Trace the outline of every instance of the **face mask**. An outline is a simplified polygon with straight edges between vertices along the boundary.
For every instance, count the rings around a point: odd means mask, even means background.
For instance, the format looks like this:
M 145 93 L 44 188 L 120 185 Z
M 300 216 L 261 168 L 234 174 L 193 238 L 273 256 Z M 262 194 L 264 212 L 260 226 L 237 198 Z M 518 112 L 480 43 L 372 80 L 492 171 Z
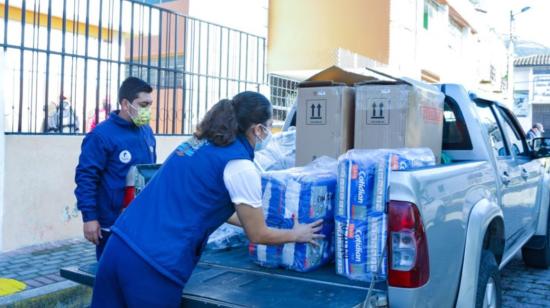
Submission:
M 272 137 L 271 131 L 264 126 L 263 125 L 261 126 L 266 132 L 266 137 L 263 139 L 262 139 L 258 136 L 256 136 L 255 151 L 259 151 L 265 149 L 269 143 Z
M 130 114 L 130 116 L 135 125 L 139 127 L 145 125 L 149 123 L 151 117 L 151 113 L 150 106 L 146 107 L 136 107 L 131 104 L 129 105 L 137 114 L 138 115 L 134 115 Z

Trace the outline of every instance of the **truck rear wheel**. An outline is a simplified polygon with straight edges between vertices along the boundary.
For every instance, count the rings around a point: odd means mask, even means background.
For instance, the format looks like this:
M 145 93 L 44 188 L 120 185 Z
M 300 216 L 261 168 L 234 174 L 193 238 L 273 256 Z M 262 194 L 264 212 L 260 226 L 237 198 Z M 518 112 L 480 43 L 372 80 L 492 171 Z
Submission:
M 502 294 L 500 275 L 498 267 L 494 253 L 489 250 L 484 249 L 482 252 L 478 278 L 478 283 L 476 297 L 476 308 L 486 308 L 501 307 L 501 298 Z
M 522 255 L 524 262 L 527 266 L 539 268 L 548 268 L 550 265 L 550 220 L 547 224 L 547 230 L 546 235 L 535 235 L 526 243 L 522 249 Z

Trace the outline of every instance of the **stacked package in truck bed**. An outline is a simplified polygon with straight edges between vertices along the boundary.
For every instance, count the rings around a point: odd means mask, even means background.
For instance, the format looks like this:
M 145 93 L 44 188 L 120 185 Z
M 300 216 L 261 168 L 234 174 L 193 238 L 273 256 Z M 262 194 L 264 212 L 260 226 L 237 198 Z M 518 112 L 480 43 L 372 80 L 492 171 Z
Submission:
M 262 175 L 263 205 L 267 225 L 272 228 L 285 229 L 291 229 L 294 225 L 294 217 L 300 223 L 310 223 L 320 219 L 324 221 L 321 233 L 325 235 L 325 239 L 319 240 L 317 246 L 307 243 L 292 243 L 274 246 L 250 244 L 249 251 L 253 261 L 263 266 L 272 267 L 282 267 L 297 271 L 309 271 L 325 264 L 333 259 L 334 251 L 333 241 L 334 235 L 334 211 L 336 190 L 337 160 L 323 157 L 306 166 L 277 171 L 267 172 Z
M 435 158 L 430 149 L 396 149 L 394 150 L 350 150 L 339 158 L 338 174 L 338 197 L 335 216 L 335 223 L 336 269 L 337 273 L 356 280 L 385 279 L 387 274 L 387 265 L 385 251 L 387 236 L 387 213 L 386 208 L 388 189 L 388 180 L 391 170 L 403 170 L 433 165 L 435 164 Z

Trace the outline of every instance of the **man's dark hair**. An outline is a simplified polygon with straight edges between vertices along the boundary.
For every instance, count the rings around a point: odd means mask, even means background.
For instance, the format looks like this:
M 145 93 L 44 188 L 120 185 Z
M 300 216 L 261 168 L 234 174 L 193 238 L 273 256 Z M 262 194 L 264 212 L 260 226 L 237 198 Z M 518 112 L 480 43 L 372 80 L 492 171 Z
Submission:
M 139 92 L 151 93 L 153 90 L 151 86 L 146 82 L 138 78 L 134 77 L 129 77 L 123 81 L 119 89 L 118 94 L 118 102 L 121 103 L 123 99 L 127 99 L 130 103 L 131 102 L 136 99 Z

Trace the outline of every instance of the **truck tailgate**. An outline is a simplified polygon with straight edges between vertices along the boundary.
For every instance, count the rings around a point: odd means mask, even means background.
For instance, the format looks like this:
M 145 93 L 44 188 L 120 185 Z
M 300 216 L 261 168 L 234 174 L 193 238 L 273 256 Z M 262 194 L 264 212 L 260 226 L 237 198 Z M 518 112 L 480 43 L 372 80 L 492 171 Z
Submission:
M 304 307 L 320 306 L 337 307 L 353 307 L 361 304 L 366 298 L 369 285 L 363 282 L 352 281 L 335 274 L 333 264 L 309 273 L 300 273 L 277 269 L 270 269 L 262 268 L 252 263 L 249 259 L 246 247 L 224 251 L 208 251 L 204 253 L 199 264 L 185 287 L 182 296 L 182 302 L 184 306 L 205 306 L 242 307 L 291 307 L 299 306 Z M 91 286 L 93 282 L 97 265 L 91 264 L 79 268 L 75 267 L 63 268 L 61 272 L 61 276 L 70 280 Z M 374 295 L 381 298 L 381 305 L 385 300 L 386 282 L 380 282 L 375 285 Z

